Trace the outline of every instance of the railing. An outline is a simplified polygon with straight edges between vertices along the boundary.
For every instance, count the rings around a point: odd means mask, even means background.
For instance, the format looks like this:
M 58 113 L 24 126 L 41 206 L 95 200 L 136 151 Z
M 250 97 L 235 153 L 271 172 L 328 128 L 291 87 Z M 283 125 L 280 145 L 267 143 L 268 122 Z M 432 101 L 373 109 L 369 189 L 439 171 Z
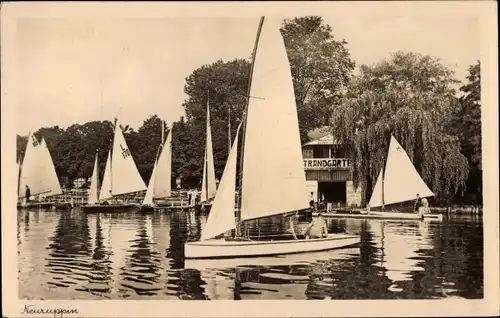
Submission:
M 88 195 L 89 189 L 75 188 L 68 189 L 63 187 L 62 194 L 50 197 L 51 201 L 60 202 L 69 202 L 73 201 L 74 205 L 86 205 L 88 200 Z M 165 199 L 164 201 L 171 202 L 181 201 L 183 204 L 187 202 L 188 196 L 188 191 L 183 189 L 179 190 L 171 190 L 171 196 Z M 139 191 L 141 192 L 127 194 L 118 196 L 118 198 L 128 202 L 141 203 L 143 202 L 146 192 L 147 191 Z

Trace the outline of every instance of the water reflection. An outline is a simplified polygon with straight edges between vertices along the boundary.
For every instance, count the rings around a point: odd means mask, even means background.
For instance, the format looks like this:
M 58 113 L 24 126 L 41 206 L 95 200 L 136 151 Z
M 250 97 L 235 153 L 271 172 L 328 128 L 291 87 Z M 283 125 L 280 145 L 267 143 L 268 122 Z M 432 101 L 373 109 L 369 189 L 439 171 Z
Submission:
M 35 299 L 294 299 L 373 299 L 483 298 L 482 220 L 475 218 L 458 218 L 446 219 L 442 222 L 428 221 L 394 221 L 343 219 L 328 220 L 329 231 L 361 234 L 361 244 L 355 247 L 323 252 L 247 259 L 217 260 L 184 260 L 184 242 L 199 239 L 207 214 L 193 211 L 187 212 L 145 214 L 86 214 L 81 212 L 19 211 L 17 228 L 20 297 Z M 288 222 L 280 217 L 250 223 L 245 229 L 252 236 L 287 234 Z M 305 227 L 308 221 L 304 219 L 298 227 Z

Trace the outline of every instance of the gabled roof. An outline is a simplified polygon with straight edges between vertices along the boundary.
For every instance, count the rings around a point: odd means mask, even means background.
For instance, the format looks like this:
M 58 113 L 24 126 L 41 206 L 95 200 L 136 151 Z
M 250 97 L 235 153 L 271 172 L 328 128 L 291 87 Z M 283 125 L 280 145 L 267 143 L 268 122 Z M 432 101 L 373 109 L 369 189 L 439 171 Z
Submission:
M 328 134 L 318 139 L 305 143 L 303 146 L 320 145 L 331 145 L 339 143 L 335 141 L 332 134 Z

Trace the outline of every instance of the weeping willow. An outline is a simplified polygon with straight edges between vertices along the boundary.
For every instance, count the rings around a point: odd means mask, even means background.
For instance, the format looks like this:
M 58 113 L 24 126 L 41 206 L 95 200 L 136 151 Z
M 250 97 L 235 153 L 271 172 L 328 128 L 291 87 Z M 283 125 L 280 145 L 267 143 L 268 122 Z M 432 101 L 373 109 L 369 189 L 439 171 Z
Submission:
M 447 129 L 452 112 L 456 104 L 456 97 L 451 85 L 455 82 L 452 77 L 453 73 L 433 58 L 412 53 L 404 53 L 398 52 L 389 60 L 370 67 L 363 66 L 359 76 L 353 79 L 351 89 L 342 103 L 334 108 L 332 122 L 334 137 L 342 143 L 351 145 L 351 154 L 353 161 L 353 181 L 356 186 L 361 184 L 365 190 L 365 199 L 369 198 L 378 174 L 385 164 L 391 134 L 395 137 L 403 147 L 424 180 L 437 196 L 446 198 L 465 190 L 465 185 L 468 175 L 468 160 L 461 154 L 459 138 L 448 133 Z

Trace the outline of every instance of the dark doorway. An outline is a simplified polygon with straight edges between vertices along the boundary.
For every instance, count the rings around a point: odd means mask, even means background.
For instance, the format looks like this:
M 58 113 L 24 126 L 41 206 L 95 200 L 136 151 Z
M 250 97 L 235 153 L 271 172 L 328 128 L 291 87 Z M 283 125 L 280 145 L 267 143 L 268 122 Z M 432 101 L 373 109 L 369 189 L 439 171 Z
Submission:
M 323 195 L 326 201 L 334 203 L 334 205 L 340 204 L 343 205 L 346 203 L 346 182 L 318 182 L 318 190 L 319 196 Z

